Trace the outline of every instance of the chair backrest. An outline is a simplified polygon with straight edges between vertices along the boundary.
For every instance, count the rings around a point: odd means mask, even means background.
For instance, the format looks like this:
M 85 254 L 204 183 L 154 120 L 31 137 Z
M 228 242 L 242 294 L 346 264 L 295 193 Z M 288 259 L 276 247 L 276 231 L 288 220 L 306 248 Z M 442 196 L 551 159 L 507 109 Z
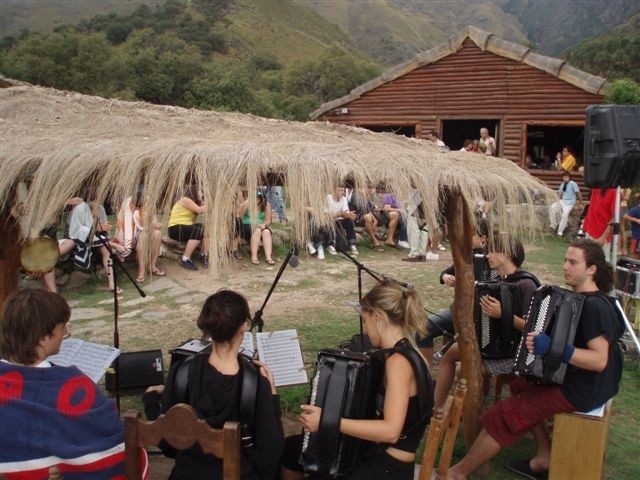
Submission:
M 125 463 L 126 479 L 131 480 L 141 480 L 140 449 L 152 445 L 158 446 L 163 439 L 176 450 L 185 450 L 198 443 L 204 453 L 211 454 L 222 460 L 224 480 L 240 480 L 241 450 L 240 426 L 238 422 L 226 421 L 222 429 L 212 428 L 206 421 L 198 417 L 194 409 L 186 404 L 177 404 L 170 408 L 166 414 L 151 422 L 142 420 L 139 412 L 129 411 L 125 413 Z
M 460 425 L 464 401 L 467 392 L 466 379 L 459 379 L 453 395 L 448 396 L 444 407 L 437 408 L 432 418 L 428 428 L 424 449 L 420 471 L 419 480 L 430 480 L 432 476 L 432 472 L 437 454 L 441 443 L 442 445 L 437 471 L 442 478 L 446 478 L 448 470 L 450 465 L 458 430 Z

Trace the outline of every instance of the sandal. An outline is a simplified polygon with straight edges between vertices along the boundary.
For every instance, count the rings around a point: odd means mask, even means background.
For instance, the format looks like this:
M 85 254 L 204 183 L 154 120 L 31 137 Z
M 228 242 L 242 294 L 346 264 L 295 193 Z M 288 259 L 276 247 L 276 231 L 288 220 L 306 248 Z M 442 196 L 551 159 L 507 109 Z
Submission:
M 377 244 L 373 244 L 372 249 L 379 252 L 383 252 L 385 251 L 382 245 L 383 244 L 378 243 Z
M 145 277 L 137 277 L 135 280 L 136 282 L 140 284 L 145 282 Z
M 157 269 L 151 272 L 154 276 L 162 277 L 166 276 L 166 272 L 162 271 L 164 270 Z
M 267 264 L 271 265 L 275 265 L 276 262 L 275 261 L 271 259 L 267 259 L 266 262 Z
M 259 263 L 260 263 L 258 259 L 253 259 L 252 257 L 251 262 L 251 263 L 255 265 L 259 265 Z
M 124 290 L 122 288 L 118 287 L 117 286 L 116 292 L 119 296 L 120 295 L 124 293 Z M 113 289 L 108 289 L 107 291 L 111 292 L 115 291 Z
M 233 258 L 237 260 L 241 260 L 242 258 L 243 257 L 239 254 L 238 250 L 235 250 L 231 252 Z

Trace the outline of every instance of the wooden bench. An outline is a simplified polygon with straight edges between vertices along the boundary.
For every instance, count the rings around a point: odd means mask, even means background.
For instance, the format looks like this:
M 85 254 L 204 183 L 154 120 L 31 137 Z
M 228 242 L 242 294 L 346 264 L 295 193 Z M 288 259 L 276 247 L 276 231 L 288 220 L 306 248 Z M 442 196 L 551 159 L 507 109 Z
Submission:
M 554 418 L 551 457 L 549 475 L 549 480 L 565 480 L 569 479 L 592 480 L 603 479 L 609 428 L 611 416 L 611 400 L 606 404 L 604 413 L 602 417 L 577 413 L 570 413 L 556 414 Z

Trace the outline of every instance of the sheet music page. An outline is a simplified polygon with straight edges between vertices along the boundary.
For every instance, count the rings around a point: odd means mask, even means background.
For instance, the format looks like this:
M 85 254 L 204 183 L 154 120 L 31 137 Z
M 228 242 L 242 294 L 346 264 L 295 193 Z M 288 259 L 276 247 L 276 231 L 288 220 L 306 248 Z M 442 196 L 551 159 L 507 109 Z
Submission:
M 276 386 L 303 384 L 308 382 L 307 373 L 304 367 L 303 359 L 297 331 L 294 329 L 269 332 L 260 332 L 256 334 L 256 340 L 259 358 L 268 365 L 274 375 Z
M 239 352 L 252 357 L 253 357 L 255 353 L 254 339 L 252 332 L 245 332 L 242 343 L 241 342 Z
M 85 341 L 77 339 L 65 339 L 61 345 L 60 352 L 56 355 L 47 357 L 53 364 L 63 366 L 76 366 L 85 374 L 96 383 L 100 381 L 111 364 L 120 355 L 120 350 L 110 346 Z

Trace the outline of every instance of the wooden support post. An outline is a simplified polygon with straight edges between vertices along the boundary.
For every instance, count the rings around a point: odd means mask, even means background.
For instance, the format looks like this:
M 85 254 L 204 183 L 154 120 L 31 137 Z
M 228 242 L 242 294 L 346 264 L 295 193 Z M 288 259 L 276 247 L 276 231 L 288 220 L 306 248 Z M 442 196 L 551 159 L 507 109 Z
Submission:
M 456 281 L 452 311 L 455 329 L 458 335 L 458 343 L 461 355 L 463 376 L 467 381 L 468 390 L 464 407 L 463 424 L 466 446 L 471 445 L 480 431 L 478 418 L 482 409 L 483 401 L 483 395 L 480 351 L 475 332 L 475 325 L 473 317 L 474 279 L 474 274 L 472 252 L 472 237 L 474 232 L 467 206 L 459 192 L 453 191 L 447 196 L 445 208 L 448 232 L 448 238 L 450 242 L 456 275 Z
M 20 252 L 20 237 L 18 227 L 9 213 L 9 208 L 0 209 L 0 309 L 3 308 L 6 298 L 12 293 L 18 290 L 19 286 L 19 274 L 20 262 L 19 258 Z

